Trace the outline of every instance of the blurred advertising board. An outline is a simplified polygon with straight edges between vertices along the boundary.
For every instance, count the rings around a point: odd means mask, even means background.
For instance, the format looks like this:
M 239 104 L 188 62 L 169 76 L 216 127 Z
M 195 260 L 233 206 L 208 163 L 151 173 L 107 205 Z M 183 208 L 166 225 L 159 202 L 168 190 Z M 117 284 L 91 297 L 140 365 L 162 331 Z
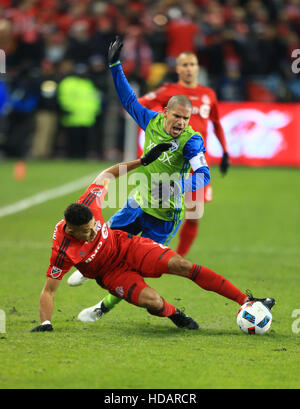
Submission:
M 231 162 L 232 165 L 260 166 L 283 166 L 300 167 L 300 103 L 257 103 L 251 102 L 235 103 L 219 102 L 219 113 L 226 138 Z M 218 164 L 222 155 L 222 149 L 218 141 L 213 132 L 213 127 L 210 122 L 208 131 L 207 144 L 207 159 L 210 164 Z
M 219 114 L 226 138 L 230 159 L 231 165 L 256 166 L 279 166 L 300 167 L 300 103 L 284 103 L 242 102 L 238 103 L 224 102 L 218 102 Z M 207 149 L 206 156 L 209 164 L 219 164 L 223 152 L 220 144 L 213 132 L 213 125 L 209 121 L 206 148 Z M 139 128 L 137 142 L 137 151 L 138 157 L 142 156 L 144 141 L 144 132 Z

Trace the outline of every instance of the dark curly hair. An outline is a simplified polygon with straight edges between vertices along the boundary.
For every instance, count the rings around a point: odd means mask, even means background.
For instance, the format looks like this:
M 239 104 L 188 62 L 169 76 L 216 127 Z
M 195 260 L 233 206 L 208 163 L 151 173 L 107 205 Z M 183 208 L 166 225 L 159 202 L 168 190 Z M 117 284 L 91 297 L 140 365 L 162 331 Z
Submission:
M 86 206 L 80 203 L 71 203 L 66 209 L 64 213 L 64 217 L 67 223 L 68 223 L 74 226 L 80 226 L 89 223 L 92 218 L 93 218 L 93 214 L 90 209 Z

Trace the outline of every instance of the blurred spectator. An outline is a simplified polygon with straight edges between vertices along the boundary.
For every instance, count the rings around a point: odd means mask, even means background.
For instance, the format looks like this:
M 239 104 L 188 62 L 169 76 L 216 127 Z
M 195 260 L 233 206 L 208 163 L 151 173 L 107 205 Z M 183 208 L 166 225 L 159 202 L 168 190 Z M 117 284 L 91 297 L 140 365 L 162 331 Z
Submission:
M 2 81 L 1 76 L 0 74 L 0 158 L 3 156 L 4 152 L 4 145 L 6 140 L 6 136 L 5 138 L 7 124 L 6 115 L 8 109 L 9 99 L 9 93 L 6 85 L 4 81 Z
M 233 61 L 226 64 L 225 75 L 220 78 L 219 84 L 217 84 L 218 94 L 218 98 L 224 101 L 246 101 L 246 89 L 245 82 L 241 74 L 241 71 L 238 63 Z
M 5 145 L 6 155 L 13 157 L 26 158 L 28 154 L 31 145 L 32 135 L 34 131 L 34 115 L 38 102 L 38 91 L 36 79 L 33 72 L 31 72 L 29 65 L 25 64 L 19 69 L 16 76 L 12 80 L 10 84 L 10 111 L 8 115 L 8 133 Z
M 49 33 L 45 33 L 44 38 L 45 43 L 44 52 L 44 59 L 53 63 L 59 63 L 65 58 L 67 50 L 67 43 L 66 38 L 62 32 L 56 31 L 52 31 L 52 29 Z
M 87 63 L 92 54 L 91 44 L 89 32 L 89 26 L 87 21 L 78 21 L 73 23 L 70 29 L 69 34 L 69 42 L 68 46 L 66 50 L 65 57 L 73 60 L 77 63 Z
M 103 158 L 105 155 L 105 151 L 106 149 L 105 144 L 106 140 L 105 136 L 105 122 L 107 110 L 110 102 L 109 94 L 110 86 L 112 90 L 113 88 L 111 82 L 110 83 L 111 77 L 109 72 L 108 72 L 106 63 L 104 59 L 101 55 L 95 55 L 90 58 L 90 68 L 89 77 L 97 88 L 101 101 L 101 108 L 97 116 L 94 128 L 94 132 L 92 134 L 90 146 L 90 157 Z
M 103 16 L 96 21 L 96 28 L 94 33 L 91 39 L 91 44 L 92 54 L 101 56 L 104 60 L 105 63 L 107 63 L 107 51 L 110 44 L 115 38 L 116 33 L 113 26 L 113 20 L 106 16 Z
M 66 153 L 69 158 L 85 158 L 87 157 L 91 134 L 94 130 L 97 116 L 101 109 L 101 101 L 100 96 L 96 87 L 93 83 L 87 76 L 88 67 L 83 64 L 77 64 L 74 74 L 68 75 L 63 78 L 59 84 L 57 97 L 59 106 L 61 112 L 60 117 L 60 121 L 66 140 Z
M 36 127 L 45 115 L 44 105 L 46 101 L 41 90 L 42 77 L 38 79 L 38 89 L 33 77 L 36 72 L 45 73 L 44 60 L 49 62 L 55 82 L 69 76 L 70 61 L 80 64 L 90 64 L 92 81 L 102 96 L 102 109 L 95 113 L 97 134 L 101 135 L 101 140 L 96 137 L 92 140 L 93 149 L 120 153 L 122 145 L 121 109 L 114 99 L 107 67 L 107 48 L 117 33 L 125 40 L 121 57 L 125 73 L 139 95 L 157 87 L 166 74 L 169 80 L 177 81 L 174 72 L 174 60 L 181 51 L 193 51 L 198 55 L 200 63 L 208 74 L 210 84 L 215 87 L 220 100 L 291 101 L 300 101 L 300 78 L 291 69 L 292 60 L 291 55 L 293 49 L 300 49 L 300 0 L 110 0 L 0 0 L 0 50 L 4 50 L 6 57 L 6 70 L 5 79 L 13 105 L 10 114 L 5 113 L 4 121 L 9 125 L 6 134 L 8 155 L 27 155 L 34 121 L 32 115 L 38 109 Z M 27 68 L 23 73 L 24 78 L 20 78 L 20 70 L 25 64 Z M 46 108 L 50 125 L 50 113 L 54 114 L 54 110 Z M 48 147 L 42 155 L 51 155 Z M 37 146 L 35 137 L 33 153 Z M 23 145 L 13 146 L 23 140 Z M 16 115 L 21 117 L 16 124 Z M 113 117 L 119 120 L 112 124 Z M 24 135 L 21 139 L 20 128 Z M 35 135 L 40 132 L 36 128 Z
M 143 33 L 143 29 L 139 25 L 135 24 L 128 27 L 125 35 L 123 43 L 124 43 L 122 51 L 122 64 L 124 72 L 130 83 L 131 82 L 136 82 L 140 89 L 140 93 L 144 93 L 146 90 L 146 81 L 149 75 L 152 62 L 152 52 Z
M 56 101 L 57 83 L 57 76 L 55 66 L 51 61 L 46 60 L 42 63 L 41 72 L 38 79 L 39 93 L 39 102 L 37 106 L 37 111 L 35 117 L 35 131 L 33 136 L 33 140 L 31 154 L 32 158 L 39 159 L 48 158 L 52 157 L 54 140 L 57 129 L 57 105 Z
M 5 112 L 5 108 L 7 104 L 9 96 L 7 88 L 5 84 L 1 79 L 1 76 L 0 78 L 0 116 L 4 116 L 3 115 Z
M 166 29 L 167 41 L 167 48 L 166 53 L 168 61 L 174 61 L 178 55 L 182 52 L 187 51 L 196 52 L 196 43 L 195 39 L 198 29 L 198 27 L 189 14 L 184 15 L 183 10 L 178 7 L 171 7 L 168 12 L 169 22 Z

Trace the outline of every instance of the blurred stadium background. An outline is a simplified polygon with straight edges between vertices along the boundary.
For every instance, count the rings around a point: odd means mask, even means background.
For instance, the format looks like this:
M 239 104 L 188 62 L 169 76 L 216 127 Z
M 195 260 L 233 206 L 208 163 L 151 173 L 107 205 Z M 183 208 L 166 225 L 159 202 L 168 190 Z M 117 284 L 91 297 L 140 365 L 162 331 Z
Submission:
M 107 66 L 107 48 L 117 33 L 125 40 L 122 58 L 124 71 L 138 96 L 152 90 L 165 81 L 176 81 L 175 58 L 181 51 L 194 51 L 200 59 L 199 83 L 214 88 L 220 102 L 220 112 L 233 164 L 300 166 L 299 126 L 300 78 L 292 67 L 297 61 L 292 51 L 300 49 L 300 0 L 145 0 L 140 1 L 114 0 L 0 0 L 0 33 L 1 67 L 5 67 L 0 76 L 0 158 L 34 159 L 69 158 L 74 157 L 116 161 L 136 156 L 136 137 L 120 107 Z M 206 144 L 212 164 L 221 154 L 218 143 L 212 136 Z M 78 132 L 84 136 L 80 151 L 74 151 L 71 142 Z M 76 89 L 77 95 L 76 103 L 68 98 L 69 87 Z M 89 92 L 90 98 L 80 99 L 81 93 Z M 66 112 L 71 113 L 69 122 L 63 120 Z M 72 80 L 66 85 L 65 80 L 71 76 Z M 236 109 L 244 108 L 243 114 Z

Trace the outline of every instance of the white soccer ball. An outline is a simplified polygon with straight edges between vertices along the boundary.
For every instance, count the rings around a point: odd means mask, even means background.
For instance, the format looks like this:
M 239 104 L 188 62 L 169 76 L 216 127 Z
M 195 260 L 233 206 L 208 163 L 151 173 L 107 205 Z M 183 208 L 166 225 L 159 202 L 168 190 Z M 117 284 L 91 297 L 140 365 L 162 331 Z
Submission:
M 272 314 L 270 310 L 264 305 L 259 301 L 249 301 L 242 305 L 239 310 L 237 314 L 237 323 L 239 327 L 244 333 L 249 334 L 256 334 L 261 335 L 266 333 L 270 329 L 272 322 Z

